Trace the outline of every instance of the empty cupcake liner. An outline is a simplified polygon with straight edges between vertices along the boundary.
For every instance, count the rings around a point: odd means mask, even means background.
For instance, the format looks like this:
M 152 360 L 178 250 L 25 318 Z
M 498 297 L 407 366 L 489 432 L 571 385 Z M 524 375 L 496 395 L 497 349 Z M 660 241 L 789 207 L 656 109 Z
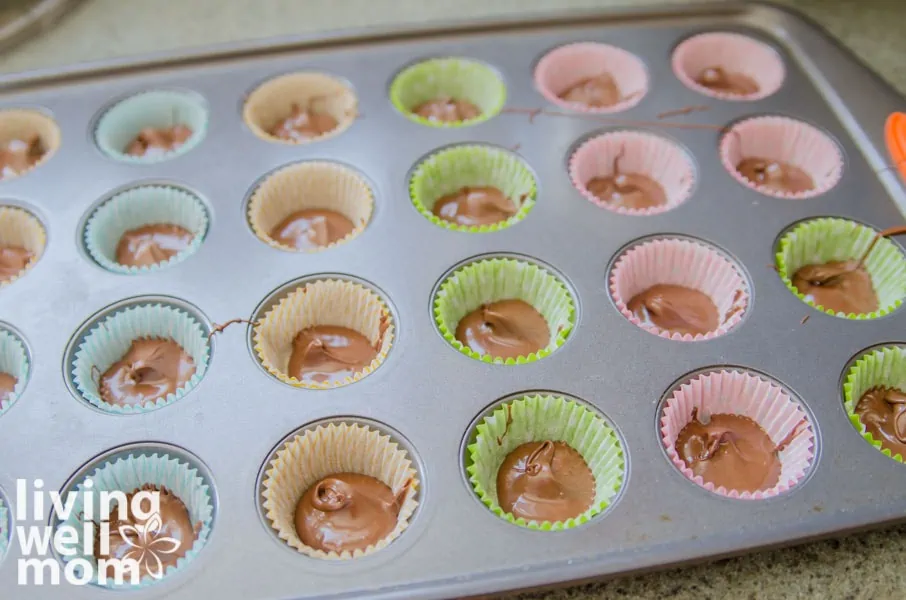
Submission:
M 865 427 L 855 409 L 864 393 L 875 387 L 885 387 L 906 390 L 906 349 L 898 346 L 888 346 L 865 354 L 856 361 L 848 371 L 844 384 L 844 408 L 851 423 L 864 439 L 883 454 L 903 463 L 905 457 L 899 454 L 893 455 L 890 450 L 882 447 L 881 440 L 875 439 Z
M 408 453 L 387 435 L 360 424 L 334 423 L 319 426 L 296 436 L 285 444 L 267 466 L 262 484 L 263 507 L 270 525 L 281 539 L 298 552 L 314 558 L 333 560 L 347 560 L 369 555 L 385 547 L 401 535 L 406 528 L 418 504 L 417 496 L 420 483 Z M 296 506 L 306 490 L 322 478 L 342 472 L 349 472 L 371 476 L 386 484 L 396 495 L 406 488 L 395 529 L 384 538 L 363 550 L 336 552 L 328 552 L 305 545 L 296 532 L 294 518 Z
M 706 490 L 728 497 L 748 500 L 770 498 L 791 489 L 801 481 L 810 468 L 814 458 L 816 445 L 815 434 L 812 423 L 802 406 L 777 384 L 757 374 L 739 370 L 721 370 L 698 374 L 678 387 L 664 402 L 660 418 L 662 441 L 669 459 L 683 475 Z M 778 483 L 770 489 L 753 492 L 735 490 L 704 481 L 702 477 L 694 475 L 676 451 L 675 445 L 680 432 L 692 421 L 694 408 L 701 414 L 730 414 L 748 417 L 760 425 L 775 444 L 779 444 L 798 427 L 800 428 L 787 445 L 778 455 L 781 462 L 781 471 Z
M 625 465 L 624 452 L 622 445 L 614 430 L 604 419 L 582 404 L 559 396 L 545 395 L 530 395 L 502 404 L 476 426 L 476 438 L 467 448 L 468 457 L 467 472 L 474 491 L 481 501 L 497 516 L 511 523 L 531 529 L 549 531 L 565 530 L 584 524 L 609 506 L 623 485 Z M 498 503 L 496 481 L 497 473 L 508 454 L 521 444 L 540 441 L 564 442 L 581 454 L 595 478 L 595 497 L 591 507 L 579 516 L 558 522 L 527 520 L 504 511 Z
M 193 93 L 162 90 L 155 90 L 139 93 L 120 101 L 104 113 L 98 121 L 95 131 L 95 139 L 98 146 L 106 155 L 118 160 L 135 164 L 149 164 L 171 159 L 186 153 L 199 144 L 205 138 L 208 122 L 207 110 L 202 99 Z M 144 128 L 166 128 L 182 124 L 192 129 L 192 135 L 180 146 L 172 151 L 148 156 L 133 156 L 126 153 L 128 146 Z
M 433 127 L 446 128 L 472 125 L 485 121 L 498 114 L 503 107 L 506 99 L 506 87 L 496 72 L 481 62 L 460 58 L 437 58 L 420 62 L 406 68 L 395 77 L 390 88 L 390 98 L 393 105 L 405 116 L 416 123 Z M 449 98 L 471 102 L 481 110 L 481 115 L 473 119 L 455 122 L 432 121 L 416 114 L 412 111 L 421 104 L 439 98 Z
M 542 57 L 535 68 L 534 77 L 536 87 L 546 100 L 563 108 L 586 113 L 614 113 L 627 110 L 637 105 L 647 93 L 649 84 L 647 69 L 642 61 L 632 53 L 617 47 L 601 43 L 581 42 L 562 46 L 552 50 Z M 621 94 L 622 100 L 614 105 L 601 107 L 591 107 L 563 100 L 558 96 L 571 87 L 584 80 L 606 73 L 612 76 Z
M 146 485 L 165 487 L 184 503 L 193 524 L 202 523 L 195 542 L 188 552 L 158 578 L 149 575 L 142 578 L 139 585 L 117 584 L 109 580 L 104 581 L 95 574 L 94 584 L 106 587 L 125 589 L 149 586 L 183 571 L 202 551 L 210 536 L 214 517 L 214 506 L 212 492 L 196 469 L 186 462 L 164 453 L 155 453 L 130 456 L 101 464 L 85 478 L 93 481 L 93 487 L 85 488 L 85 480 L 79 482 L 70 491 L 78 492 L 71 511 L 62 524 L 79 533 L 78 543 L 74 546 L 77 552 L 74 556 L 61 556 L 64 563 L 79 559 L 97 567 L 97 561 L 93 555 L 84 552 L 87 543 L 83 541 L 84 527 L 82 517 L 86 500 L 90 495 L 95 512 L 105 505 L 101 498 L 101 493 L 118 491 L 128 494 Z M 76 572 L 81 573 L 81 567 L 75 567 Z
M 21 277 L 39 261 L 43 253 L 46 243 L 46 235 L 44 227 L 34 215 L 20 208 L 9 206 L 0 206 L 0 246 L 11 246 L 24 248 L 33 254 L 32 258 L 18 274 L 9 279 L 0 282 L 0 288 L 12 283 Z
M 357 116 L 357 99 L 352 89 L 341 80 L 323 73 L 313 72 L 298 72 L 284 75 L 268 80 L 255 89 L 248 97 L 243 108 L 243 119 L 255 135 L 266 141 L 294 145 L 324 140 L 338 135 L 350 127 Z M 338 123 L 333 130 L 309 139 L 289 140 L 282 139 L 270 134 L 274 127 L 292 114 L 293 105 L 327 113 Z
M 906 297 L 906 257 L 900 247 L 887 238 L 880 239 L 864 263 L 879 301 L 879 310 L 865 314 L 843 314 L 817 305 L 811 297 L 802 295 L 793 284 L 792 279 L 796 271 L 804 266 L 837 261 L 856 260 L 861 258 L 872 242 L 876 234 L 874 229 L 849 220 L 837 218 L 820 218 L 803 222 L 784 234 L 780 240 L 776 257 L 776 264 L 779 276 L 788 289 L 797 297 L 818 310 L 838 317 L 861 320 L 881 317 L 898 308 Z
M 419 163 L 410 180 L 409 186 L 411 200 L 420 213 L 433 223 L 446 229 L 474 233 L 494 232 L 505 228 L 523 220 L 535 204 L 536 182 L 531 172 L 517 156 L 505 150 L 489 146 L 477 145 L 457 145 L 434 153 Z M 441 197 L 454 193 L 465 187 L 486 187 L 496 187 L 519 206 L 517 213 L 505 221 L 488 225 L 472 226 L 463 226 L 438 218 L 432 211 L 435 204 Z
M 84 238 L 86 248 L 93 259 L 107 270 L 124 274 L 141 274 L 153 272 L 178 264 L 196 252 L 203 242 L 208 226 L 208 214 L 203 202 L 195 195 L 181 188 L 155 185 L 135 187 L 119 193 L 106 201 L 94 210 L 85 227 Z M 125 266 L 116 261 L 117 246 L 124 233 L 132 229 L 155 224 L 177 225 L 193 233 L 195 237 L 186 249 L 167 260 L 150 266 Z
M 785 67 L 778 53 L 768 45 L 744 35 L 733 33 L 714 32 L 696 35 L 682 42 L 673 53 L 672 66 L 676 77 L 687 87 L 701 94 L 722 100 L 741 101 L 753 101 L 763 99 L 775 93 L 780 89 L 785 77 Z M 726 72 L 738 73 L 749 77 L 757 83 L 759 90 L 751 94 L 732 94 L 711 89 L 696 82 L 704 70 L 715 67 L 721 68 Z
M 11 332 L 0 329 L 0 373 L 6 373 L 16 378 L 16 384 L 10 397 L 4 402 L 0 402 L 0 415 L 7 411 L 18 399 L 24 390 L 29 376 L 29 364 L 27 352 L 21 340 Z
M 359 380 L 378 368 L 386 358 L 393 341 L 394 325 L 390 310 L 377 293 L 357 283 L 342 280 L 324 279 L 301 284 L 274 307 L 254 326 L 253 334 L 255 351 L 265 369 L 280 381 L 296 387 L 314 389 L 326 389 L 344 386 Z M 317 382 L 301 381 L 287 374 L 295 336 L 302 330 L 317 325 L 328 325 L 345 327 L 361 333 L 377 348 L 377 355 L 367 367 L 340 382 Z
M 599 206 L 621 214 L 646 216 L 666 212 L 685 202 L 691 195 L 695 179 L 693 163 L 687 153 L 674 143 L 662 137 L 650 133 L 630 131 L 618 131 L 597 136 L 583 143 L 570 158 L 569 173 L 573 184 L 586 199 Z M 613 206 L 601 200 L 587 189 L 588 182 L 596 177 L 613 176 L 614 160 L 619 157 L 619 169 L 621 174 L 635 174 L 648 176 L 662 186 L 667 198 L 666 205 L 642 209 L 636 209 Z
M 46 162 L 57 151 L 61 143 L 61 134 L 59 128 L 53 119 L 38 111 L 23 109 L 11 109 L 7 110 L 0 110 L 0 146 L 6 147 L 9 142 L 16 140 L 27 142 L 36 134 L 40 140 L 45 153 L 28 172 Z M 10 179 L 23 175 L 25 171 L 14 175 L 4 175 L 2 179 Z
M 0 561 L 1 563 L 7 551 L 10 540 L 9 517 L 9 510 L 1 493 L 0 495 Z
M 668 339 L 687 342 L 708 340 L 726 334 L 742 320 L 749 303 L 749 289 L 740 268 L 716 249 L 698 241 L 673 238 L 662 238 L 647 241 L 629 248 L 615 262 L 610 275 L 610 292 L 618 310 L 632 323 L 648 332 Z M 706 334 L 682 334 L 662 329 L 651 323 L 643 323 L 627 307 L 633 297 L 658 284 L 676 285 L 697 290 L 709 296 L 717 308 L 721 324 L 717 329 Z
M 374 206 L 373 194 L 368 184 L 356 171 L 337 163 L 322 161 L 292 163 L 268 175 L 253 192 L 248 205 L 248 217 L 251 228 L 258 238 L 272 247 L 283 250 L 297 252 L 318 252 L 348 241 L 362 232 L 369 222 Z M 271 231 L 292 213 L 307 209 L 334 210 L 353 222 L 354 228 L 346 237 L 325 246 L 309 250 L 301 250 L 281 244 L 271 237 Z
M 92 405 L 104 411 L 117 414 L 137 414 L 149 412 L 169 405 L 185 396 L 200 382 L 206 372 L 210 351 L 209 340 L 200 323 L 187 313 L 176 308 L 159 304 L 148 304 L 130 307 L 113 313 L 92 327 L 78 347 L 72 363 L 73 381 L 81 397 Z M 113 364 L 123 358 L 134 340 L 140 338 L 160 338 L 173 340 L 194 360 L 196 371 L 186 384 L 173 393 L 150 404 L 139 406 L 118 406 L 103 401 L 100 396 L 99 379 Z
M 719 149 L 722 163 L 727 171 L 742 185 L 766 195 L 784 199 L 802 199 L 815 197 L 832 189 L 841 180 L 843 169 L 843 157 L 835 142 L 823 132 L 811 125 L 791 118 L 772 116 L 748 118 L 735 124 L 722 137 Z M 798 167 L 810 175 L 815 186 L 812 190 L 794 193 L 778 191 L 759 186 L 739 173 L 736 167 L 744 158 L 759 158 L 783 162 Z
M 565 284 L 553 273 L 542 267 L 526 261 L 508 258 L 488 258 L 469 263 L 448 275 L 440 285 L 433 302 L 435 320 L 441 334 L 448 343 L 460 352 L 474 359 L 497 364 L 521 364 L 533 362 L 545 357 L 564 344 L 575 325 L 575 309 L 572 297 Z M 507 299 L 518 299 L 530 304 L 544 317 L 551 334 L 550 343 L 540 351 L 513 359 L 481 355 L 459 342 L 455 336 L 457 326 L 463 317 L 484 304 Z

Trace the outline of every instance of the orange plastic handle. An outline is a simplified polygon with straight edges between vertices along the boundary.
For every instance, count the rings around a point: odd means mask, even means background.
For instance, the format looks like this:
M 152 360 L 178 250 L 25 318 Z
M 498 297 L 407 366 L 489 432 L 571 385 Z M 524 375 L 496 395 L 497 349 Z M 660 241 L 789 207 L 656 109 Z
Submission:
M 906 113 L 901 113 L 893 113 L 888 117 L 885 128 L 885 135 L 887 147 L 893 161 L 893 166 L 896 167 L 902 177 L 906 180 Z

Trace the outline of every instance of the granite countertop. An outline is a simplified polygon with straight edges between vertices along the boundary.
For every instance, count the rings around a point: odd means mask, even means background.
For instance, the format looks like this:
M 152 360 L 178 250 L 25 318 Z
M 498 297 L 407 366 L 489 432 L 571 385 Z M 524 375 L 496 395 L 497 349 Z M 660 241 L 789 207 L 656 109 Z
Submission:
M 332 29 L 493 16 L 540 11 L 587 9 L 623 4 L 641 5 L 688 4 L 695 0 L 460 0 L 448 3 L 419 0 L 221 0 L 85 0 L 53 30 L 0 57 L 0 72 L 13 72 L 107 58 L 211 44 Z M 522 600 L 614 598 L 619 597 L 652 599 L 671 598 L 702 600 L 709 598 L 901 598 L 906 587 L 906 570 L 902 566 L 906 548 L 906 526 L 780 550 L 753 554 L 706 565 L 521 596 Z M 906 39 L 901 30 L 906 0 L 780 0 L 814 18 L 901 92 L 906 94 Z

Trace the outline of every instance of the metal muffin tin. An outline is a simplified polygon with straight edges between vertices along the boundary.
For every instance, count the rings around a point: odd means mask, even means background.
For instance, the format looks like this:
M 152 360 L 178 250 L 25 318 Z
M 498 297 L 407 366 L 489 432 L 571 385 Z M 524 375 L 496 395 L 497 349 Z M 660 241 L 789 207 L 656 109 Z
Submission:
M 0 292 L 0 319 L 20 330 L 33 359 L 30 381 L 18 404 L 0 418 L 0 485 L 15 508 L 16 478 L 45 480 L 45 489 L 60 489 L 94 457 L 132 443 L 162 443 L 184 448 L 209 466 L 218 503 L 217 521 L 207 546 L 186 571 L 140 591 L 107 592 L 94 587 L 18 587 L 16 539 L 0 568 L 0 587 L 19 599 L 81 600 L 111 593 L 137 598 L 457 597 L 602 577 L 745 552 L 901 520 L 906 502 L 906 467 L 869 446 L 847 420 L 842 406 L 841 373 L 853 356 L 878 343 L 904 341 L 906 309 L 874 321 L 854 322 L 822 314 L 792 296 L 770 267 L 777 235 L 793 222 L 813 216 L 843 216 L 879 227 L 901 224 L 906 192 L 887 162 L 882 129 L 887 114 L 903 107 L 903 99 L 811 24 L 784 10 L 761 4 L 718 5 L 446 25 L 429 29 L 318 36 L 225 47 L 190 56 L 175 55 L 0 77 L 0 105 L 37 107 L 53 115 L 62 130 L 63 145 L 51 160 L 27 175 L 0 184 L 1 202 L 29 207 L 48 228 L 48 246 L 36 268 Z M 652 88 L 638 106 L 615 117 L 651 121 L 660 112 L 695 104 L 710 104 L 710 111 L 671 119 L 723 125 L 750 115 L 786 114 L 819 126 L 836 139 L 846 159 L 844 178 L 833 190 L 814 199 L 791 201 L 770 198 L 737 184 L 718 161 L 716 130 L 666 129 L 695 159 L 698 181 L 693 197 L 675 210 L 652 217 L 626 217 L 595 207 L 572 188 L 564 165 L 576 141 L 607 127 L 593 120 L 502 114 L 474 127 L 435 129 L 412 124 L 392 107 L 386 91 L 401 67 L 423 57 L 449 55 L 481 59 L 499 71 L 507 87 L 508 105 L 534 108 L 545 105 L 532 83 L 532 66 L 549 49 L 573 41 L 603 41 L 636 53 L 648 67 Z M 396 319 L 397 339 L 384 365 L 361 381 L 335 390 L 310 392 L 281 384 L 257 366 L 239 325 L 216 337 L 208 373 L 192 393 L 170 407 L 134 417 L 96 412 L 72 395 L 61 367 L 69 340 L 90 316 L 129 297 L 164 295 L 190 302 L 213 321 L 250 316 L 269 294 L 292 280 L 318 273 L 343 273 L 371 283 L 387 295 Z M 363 559 L 327 563 L 284 550 L 261 524 L 257 482 L 266 457 L 288 431 L 344 414 L 381 423 L 405 436 L 423 476 L 421 504 L 407 531 L 387 548 Z M 556 533 L 525 530 L 499 519 L 475 499 L 463 475 L 462 447 L 471 423 L 491 404 L 522 390 L 553 390 L 587 401 L 615 424 L 626 446 L 628 475 L 619 499 L 604 515 L 579 528 Z M 684 478 L 664 457 L 656 426 L 659 401 L 678 379 L 700 369 L 724 364 L 751 367 L 787 385 L 814 415 L 820 451 L 809 477 L 790 492 L 766 501 L 734 501 L 709 493 Z M 518 253 L 539 259 L 565 276 L 578 301 L 578 322 L 564 347 L 540 361 L 522 366 L 487 365 L 458 353 L 438 335 L 431 316 L 432 289 L 453 264 L 487 253 Z M 753 287 L 746 319 L 727 335 L 707 342 L 686 343 L 660 339 L 632 325 L 615 310 L 607 290 L 608 264 L 632 240 L 658 233 L 682 234 L 710 241 L 740 260 Z M 282 165 L 304 159 L 334 159 L 359 169 L 374 186 L 376 208 L 368 228 L 351 242 L 314 255 L 280 252 L 254 238 L 243 212 L 245 196 L 262 175 Z M 407 197 L 407 175 L 414 162 L 436 148 L 458 142 L 489 143 L 518 150 L 538 176 L 538 204 L 521 223 L 497 233 L 472 235 L 442 230 L 421 217 Z M 143 181 L 177 183 L 199 192 L 211 210 L 210 231 L 199 251 L 182 264 L 150 275 L 124 276 L 103 271 L 81 251 L 80 225 L 89 210 L 112 190 Z M 144 166 L 112 161 L 94 146 L 91 125 L 114 98 L 153 88 L 190 89 L 205 97 L 211 122 L 203 143 L 175 160 Z M 306 68 L 348 79 L 358 96 L 361 115 L 347 132 L 327 141 L 297 146 L 269 143 L 254 136 L 239 116 L 243 99 L 261 80 Z M 776 94 L 759 102 L 714 102 L 681 85 L 670 69 L 671 50 L 690 34 L 715 30 L 741 31 L 773 45 L 787 66 L 786 82 Z

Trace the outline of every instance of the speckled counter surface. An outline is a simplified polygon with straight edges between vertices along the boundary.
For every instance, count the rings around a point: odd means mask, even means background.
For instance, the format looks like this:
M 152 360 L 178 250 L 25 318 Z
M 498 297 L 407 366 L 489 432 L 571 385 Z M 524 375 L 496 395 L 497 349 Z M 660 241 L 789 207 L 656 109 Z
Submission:
M 585 9 L 630 3 L 634 5 L 687 4 L 694 0 L 458 0 L 454 2 L 421 0 L 87 0 L 52 31 L 0 57 L 0 72 L 16 71 L 203 45 L 340 28 L 484 17 L 538 11 Z M 783 550 L 759 553 L 706 565 L 521 596 L 522 600 L 612 598 L 679 599 L 740 598 L 865 598 L 880 600 L 906 596 L 906 526 Z M 906 0 L 785 0 L 779 3 L 794 6 L 821 24 L 905 95 L 906 91 L 906 37 L 901 33 L 906 14 Z

